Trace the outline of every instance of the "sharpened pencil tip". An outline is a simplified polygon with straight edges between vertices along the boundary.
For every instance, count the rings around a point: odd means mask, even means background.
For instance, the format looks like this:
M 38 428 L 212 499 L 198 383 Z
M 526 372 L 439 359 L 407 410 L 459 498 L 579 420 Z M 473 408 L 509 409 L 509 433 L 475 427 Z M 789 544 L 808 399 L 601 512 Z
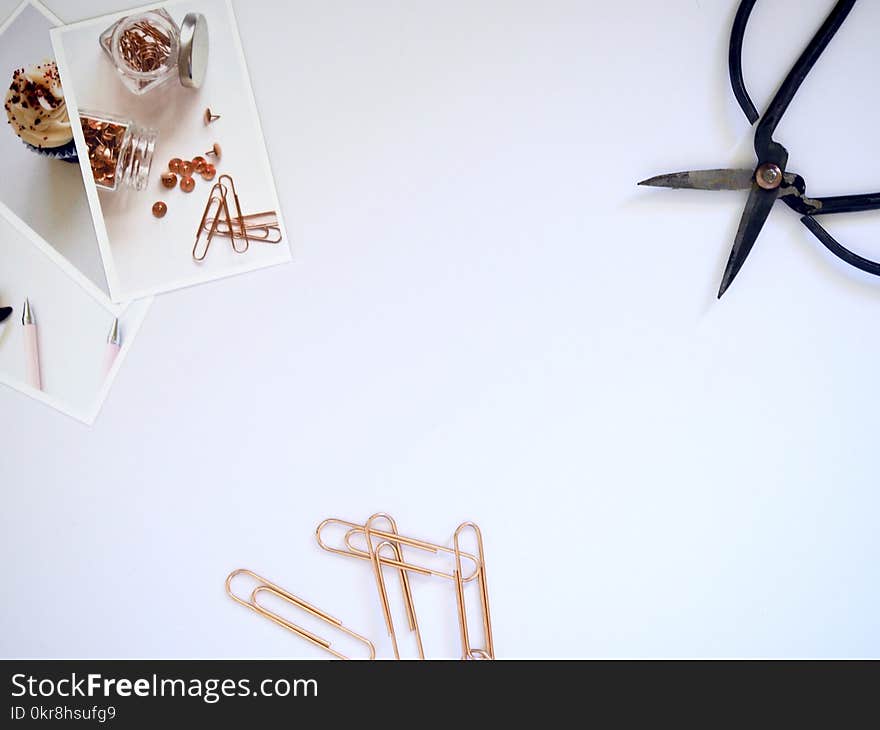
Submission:
M 118 318 L 114 318 L 114 321 L 108 336 L 107 340 L 108 344 L 121 345 L 121 339 L 119 329 L 119 322 Z
M 30 307 L 29 298 L 26 297 L 23 307 L 22 318 L 22 325 L 30 325 L 35 323 L 32 312 Z

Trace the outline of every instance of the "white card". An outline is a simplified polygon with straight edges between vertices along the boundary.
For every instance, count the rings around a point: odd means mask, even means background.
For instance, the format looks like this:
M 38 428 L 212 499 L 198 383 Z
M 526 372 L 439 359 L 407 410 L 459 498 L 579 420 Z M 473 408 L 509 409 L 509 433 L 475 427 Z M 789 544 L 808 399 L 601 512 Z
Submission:
M 207 21 L 209 50 L 205 82 L 197 89 L 183 87 L 176 74 L 160 87 L 138 96 L 125 86 L 115 63 L 98 42 L 102 32 L 121 18 L 145 11 L 143 7 L 54 29 L 51 36 L 70 111 L 80 162 L 113 302 L 133 299 L 290 261 L 291 255 L 232 8 L 228 0 L 191 0 L 150 6 L 165 9 L 179 26 L 187 13 L 201 13 Z M 159 133 L 145 191 L 121 188 L 111 191 L 96 186 L 77 110 L 93 110 Z M 239 240 L 235 246 L 245 253 L 235 252 L 230 238 L 215 236 L 203 261 L 193 259 L 195 237 L 213 186 L 225 174 L 232 176 L 243 216 L 270 211 L 276 213 L 279 243 Z M 211 182 L 194 173 L 195 190 L 184 193 L 179 184 L 169 191 L 159 180 L 172 158 L 190 159 L 205 156 L 217 169 L 217 177 Z M 168 213 L 159 220 L 151 214 L 156 201 L 165 202 Z M 208 106 L 222 115 L 210 125 L 204 122 L 204 112 Z M 217 142 L 222 146 L 219 158 L 205 154 Z M 230 214 L 237 215 L 228 180 Z
M 62 256 L 16 217 L 9 214 L 8 208 L 0 205 L 0 306 L 13 306 L 14 312 L 0 326 L 0 382 L 53 407 L 87 424 L 93 423 L 149 307 L 148 300 L 133 303 L 123 308 L 110 304 L 96 288 Z M 42 390 L 30 387 L 27 382 L 24 336 L 21 319 L 25 297 L 29 299 L 37 327 Z M 122 346 L 109 373 L 104 370 L 107 338 L 115 317 L 119 318 Z

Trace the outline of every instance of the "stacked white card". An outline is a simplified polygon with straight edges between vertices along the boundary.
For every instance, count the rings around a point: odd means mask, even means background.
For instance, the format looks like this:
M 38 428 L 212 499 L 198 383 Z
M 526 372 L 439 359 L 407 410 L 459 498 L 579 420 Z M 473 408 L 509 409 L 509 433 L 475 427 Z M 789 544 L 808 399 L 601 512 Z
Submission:
M 0 130 L 0 152 L 5 168 L 0 180 L 0 306 L 14 306 L 14 313 L 0 325 L 0 382 L 87 424 L 94 422 L 156 294 L 290 261 L 291 255 L 231 4 L 226 0 L 198 0 L 164 3 L 67 25 L 39 3 L 27 0 L 0 26 L 0 79 L 8 77 L 4 95 L 15 70 L 55 59 L 57 63 L 80 164 L 57 160 L 28 148 L 9 125 Z M 99 44 L 99 35 L 120 18 L 161 7 L 179 24 L 191 12 L 202 16 L 209 31 L 210 46 L 205 82 L 193 89 L 171 81 L 149 94 L 135 95 L 121 81 L 118 70 Z M 200 156 L 222 140 L 222 156 L 212 160 L 218 175 L 231 174 L 240 197 L 241 213 L 274 212 L 279 244 L 255 242 L 243 254 L 234 250 L 232 238 L 215 238 L 204 261 L 193 260 L 192 247 L 214 182 L 193 175 L 196 182 L 193 192 L 163 186 L 160 179 L 170 159 Z M 147 185 L 143 190 L 103 190 L 95 184 L 78 112 L 84 108 L 101 110 L 159 132 Z M 21 314 L 25 297 L 30 301 L 38 327 L 42 388 L 29 386 Z M 123 345 L 110 371 L 103 369 L 107 336 L 117 317 Z M 221 118 L 206 124 L 203 111 L 210 106 L 223 111 Z M 154 202 L 164 202 L 168 212 L 159 219 L 151 213 Z

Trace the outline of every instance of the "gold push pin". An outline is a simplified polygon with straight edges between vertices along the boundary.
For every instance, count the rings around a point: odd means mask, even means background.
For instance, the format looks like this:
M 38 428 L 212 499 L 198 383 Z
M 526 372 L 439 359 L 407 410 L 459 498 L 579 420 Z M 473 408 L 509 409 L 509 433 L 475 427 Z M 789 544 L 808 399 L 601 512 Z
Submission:
M 222 149 L 219 143 L 215 142 L 212 147 L 209 151 L 205 152 L 205 155 L 212 156 L 219 160 L 222 154 Z
M 206 108 L 204 114 L 203 119 L 204 117 L 204 122 L 206 126 L 210 124 L 221 117 L 221 115 L 212 113 L 211 108 Z

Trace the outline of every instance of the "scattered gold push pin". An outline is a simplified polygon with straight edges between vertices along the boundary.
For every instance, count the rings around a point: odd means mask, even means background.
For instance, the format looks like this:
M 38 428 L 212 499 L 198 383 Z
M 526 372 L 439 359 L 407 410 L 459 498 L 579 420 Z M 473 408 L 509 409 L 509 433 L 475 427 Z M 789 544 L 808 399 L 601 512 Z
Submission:
M 205 155 L 212 156 L 219 160 L 222 154 L 222 149 L 219 143 L 215 142 L 212 147 L 209 151 L 205 152 Z
M 221 117 L 221 115 L 212 113 L 211 108 L 206 108 L 204 114 L 204 122 L 206 126 L 210 124 Z
M 194 164 L 190 161 L 182 161 L 180 164 L 179 174 L 180 173 L 182 177 L 190 177 L 194 169 Z
M 174 188 L 177 183 L 177 175 L 173 172 L 163 172 L 161 176 L 161 181 L 162 185 L 166 188 Z
M 156 218 L 160 218 L 164 217 L 167 212 L 167 207 L 166 202 L 158 201 L 153 204 L 152 209 L 152 213 Z
M 216 173 L 216 167 L 210 163 L 206 163 L 201 171 L 201 175 L 204 180 L 210 181 L 215 177 Z
M 173 173 L 179 173 L 182 162 L 181 158 L 173 158 L 169 161 L 168 166 L 169 170 Z
M 180 182 L 180 189 L 187 193 L 192 192 L 195 186 L 195 180 L 190 176 L 184 176 Z
M 192 162 L 195 172 L 200 173 L 202 172 L 206 164 L 205 158 L 201 156 L 197 156 L 192 159 Z

